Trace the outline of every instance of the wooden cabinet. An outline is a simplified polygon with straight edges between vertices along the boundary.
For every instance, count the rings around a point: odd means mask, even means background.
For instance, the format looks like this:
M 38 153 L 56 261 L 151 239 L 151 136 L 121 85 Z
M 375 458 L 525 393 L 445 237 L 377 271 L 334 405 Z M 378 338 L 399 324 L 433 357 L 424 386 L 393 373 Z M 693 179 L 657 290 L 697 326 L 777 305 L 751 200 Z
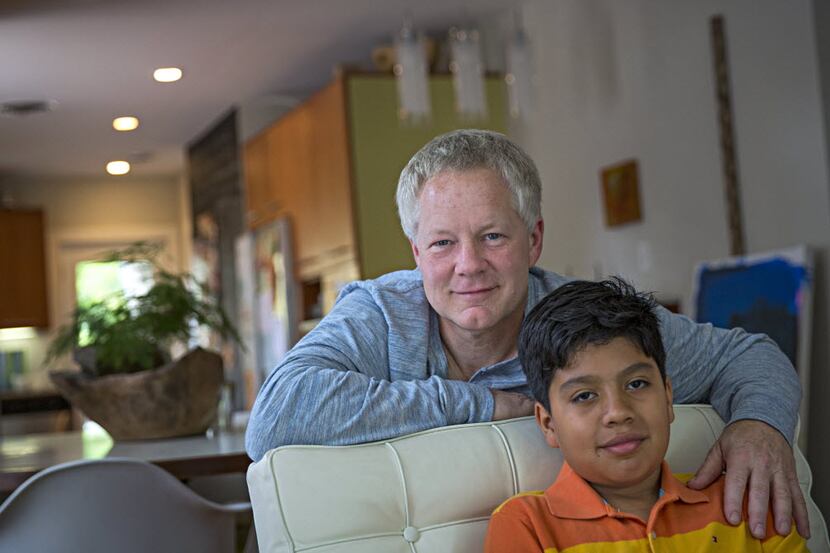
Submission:
M 286 214 L 292 222 L 297 264 L 302 273 L 311 274 L 321 272 L 315 267 L 333 255 L 354 257 L 354 241 L 349 159 L 343 81 L 338 79 L 248 142 L 244 149 L 247 216 L 251 229 Z
M 488 119 L 472 121 L 461 120 L 454 111 L 452 83 L 450 75 L 430 77 L 433 112 L 431 121 L 422 125 L 414 125 L 398 120 L 396 81 L 391 75 L 347 74 L 341 76 L 248 142 L 243 150 L 249 227 L 254 228 L 280 215 L 289 215 L 293 228 L 298 275 L 299 279 L 326 278 L 327 274 L 349 275 L 342 263 L 351 261 L 355 268 L 353 278 L 372 278 L 393 270 L 414 267 L 411 250 L 399 224 L 395 202 L 395 192 L 400 171 L 415 152 L 434 136 L 454 129 L 472 126 L 506 132 L 505 92 L 502 78 L 490 77 L 486 82 L 489 110 Z
M 314 222 L 307 237 L 298 237 L 303 240 L 307 238 L 311 256 L 316 257 L 318 263 L 324 262 L 326 257 L 336 257 L 340 255 L 354 255 L 355 239 L 352 192 L 351 165 L 347 123 L 345 83 L 343 79 L 338 79 L 310 99 L 307 106 L 313 115 L 311 124 L 313 141 L 311 158 L 312 176 L 309 196 L 313 198 L 312 211 L 306 215 Z
M 0 328 L 32 326 L 37 327 L 47 327 L 49 323 L 47 303 L 43 213 L 39 210 L 14 210 L 0 209 Z
M 261 134 L 246 144 L 243 164 L 245 179 L 247 202 L 247 215 L 249 225 L 255 226 L 273 217 L 278 211 L 278 206 L 276 198 L 269 191 L 270 180 L 268 172 L 268 135 Z

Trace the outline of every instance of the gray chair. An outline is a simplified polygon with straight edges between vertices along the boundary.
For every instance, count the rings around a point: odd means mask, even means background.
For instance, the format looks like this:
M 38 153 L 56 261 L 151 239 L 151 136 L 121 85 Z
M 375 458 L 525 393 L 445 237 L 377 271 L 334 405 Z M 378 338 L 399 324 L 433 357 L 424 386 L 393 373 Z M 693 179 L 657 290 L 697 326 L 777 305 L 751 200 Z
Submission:
M 74 553 L 145 552 L 164 553 L 197 551 L 207 553 L 232 553 L 235 546 L 235 516 L 251 511 L 249 503 L 220 505 L 202 498 L 164 470 L 144 461 L 120 458 L 71 462 L 53 466 L 34 475 L 13 492 L 0 507 L 0 552 Z

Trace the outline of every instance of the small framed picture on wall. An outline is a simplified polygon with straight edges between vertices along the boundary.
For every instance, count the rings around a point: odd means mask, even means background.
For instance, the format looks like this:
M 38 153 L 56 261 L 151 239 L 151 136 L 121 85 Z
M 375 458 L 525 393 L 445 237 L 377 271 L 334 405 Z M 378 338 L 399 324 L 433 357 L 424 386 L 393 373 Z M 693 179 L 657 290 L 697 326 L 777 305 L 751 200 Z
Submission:
M 606 226 L 613 227 L 641 220 L 641 214 L 638 177 L 638 165 L 636 160 L 630 160 L 616 164 L 601 169 L 601 183 L 603 196 L 605 220 Z

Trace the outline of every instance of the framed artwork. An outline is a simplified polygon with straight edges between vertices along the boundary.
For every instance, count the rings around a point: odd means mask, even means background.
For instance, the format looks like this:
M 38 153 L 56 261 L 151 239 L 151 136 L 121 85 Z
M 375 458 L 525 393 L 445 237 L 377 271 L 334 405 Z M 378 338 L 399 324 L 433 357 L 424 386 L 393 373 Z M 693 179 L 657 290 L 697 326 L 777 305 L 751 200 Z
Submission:
M 692 303 L 695 309 L 694 318 L 699 322 L 707 322 L 722 328 L 742 328 L 753 333 L 764 333 L 777 343 L 790 360 L 798 373 L 803 390 L 809 390 L 813 263 L 811 253 L 805 245 L 746 256 L 738 256 L 703 262 L 698 265 L 695 271 Z M 799 445 L 806 450 L 807 397 L 805 393 L 801 406 L 801 427 Z
M 606 226 L 611 227 L 641 220 L 641 212 L 638 185 L 638 166 L 636 160 L 630 160 L 615 165 L 606 167 L 601 170 L 601 183 L 603 196 L 605 220 Z

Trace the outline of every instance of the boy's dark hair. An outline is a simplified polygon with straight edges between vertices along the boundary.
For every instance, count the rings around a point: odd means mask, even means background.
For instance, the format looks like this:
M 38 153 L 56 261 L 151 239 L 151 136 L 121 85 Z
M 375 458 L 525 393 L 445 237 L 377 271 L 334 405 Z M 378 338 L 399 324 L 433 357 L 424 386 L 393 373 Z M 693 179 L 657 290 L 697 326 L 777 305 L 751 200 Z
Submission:
M 661 375 L 665 380 L 665 353 L 659 329 L 659 323 L 655 310 L 657 304 L 650 294 L 637 292 L 632 286 L 619 277 L 599 282 L 572 281 L 556 289 L 540 301 L 525 318 L 519 336 L 518 355 L 534 399 L 550 411 L 549 390 L 555 371 L 568 366 L 577 354 L 588 346 L 606 344 L 619 337 L 628 339 L 656 363 Z

